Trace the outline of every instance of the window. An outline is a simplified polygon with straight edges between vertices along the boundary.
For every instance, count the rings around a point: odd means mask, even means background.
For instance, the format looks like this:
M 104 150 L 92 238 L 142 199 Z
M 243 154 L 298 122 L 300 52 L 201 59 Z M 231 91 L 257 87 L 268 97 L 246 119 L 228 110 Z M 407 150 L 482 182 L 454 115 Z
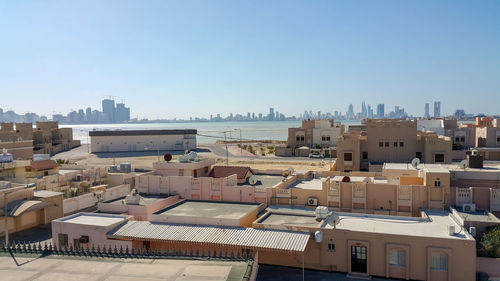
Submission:
M 433 162 L 438 163 L 444 163 L 444 154 L 435 154 L 435 161 Z
M 330 141 L 330 136 L 325 136 L 327 135 L 323 136 L 322 137 L 322 141 Z
M 183 176 L 184 175 L 184 171 L 185 170 L 181 169 L 179 171 L 179 176 Z
M 335 250 L 335 244 L 329 243 L 328 246 L 328 251 L 330 252 L 334 252 Z
M 496 139 L 497 143 L 500 143 L 500 137 L 497 137 Z
M 404 250 L 400 249 L 394 249 L 389 251 L 389 265 L 394 266 L 398 266 L 405 267 L 406 265 L 406 253 Z
M 398 142 L 394 142 L 394 147 L 398 147 Z
M 440 181 L 440 180 L 438 177 L 434 182 L 434 187 L 440 187 L 441 186 Z
M 431 255 L 431 270 L 447 271 L 448 269 L 448 256 L 447 254 L 439 253 L 435 253 Z
M 379 142 L 379 147 L 383 147 L 383 142 Z
M 419 158 L 417 159 L 422 160 L 422 152 L 416 152 L 416 158 Z
M 344 161 L 352 161 L 352 153 L 348 152 L 350 153 L 344 153 Z
M 300 142 L 301 140 L 303 142 L 305 139 L 304 135 L 297 135 L 296 137 L 296 141 Z
M 404 147 L 404 142 L 400 142 L 399 146 L 402 147 Z
M 59 233 L 58 236 L 59 244 L 59 248 L 62 249 L 67 248 L 68 246 L 68 235 L 66 234 Z
M 389 147 L 389 142 L 385 142 L 385 147 Z
M 362 152 L 362 159 L 368 159 L 368 152 Z

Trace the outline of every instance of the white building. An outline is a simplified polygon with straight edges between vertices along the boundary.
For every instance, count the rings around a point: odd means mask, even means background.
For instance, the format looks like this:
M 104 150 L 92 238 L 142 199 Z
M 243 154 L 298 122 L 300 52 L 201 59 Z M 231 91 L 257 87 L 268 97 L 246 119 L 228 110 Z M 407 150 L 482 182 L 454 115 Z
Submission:
M 417 121 L 417 130 L 426 132 L 427 131 L 431 131 L 436 133 L 439 135 L 445 135 L 444 121 L 441 119 L 420 119 L 418 120 Z
M 156 151 L 180 151 L 196 149 L 197 145 L 196 138 L 197 130 L 193 129 L 176 130 L 138 130 L 94 131 L 89 132 L 91 143 L 91 153 L 108 152 L 123 152 Z

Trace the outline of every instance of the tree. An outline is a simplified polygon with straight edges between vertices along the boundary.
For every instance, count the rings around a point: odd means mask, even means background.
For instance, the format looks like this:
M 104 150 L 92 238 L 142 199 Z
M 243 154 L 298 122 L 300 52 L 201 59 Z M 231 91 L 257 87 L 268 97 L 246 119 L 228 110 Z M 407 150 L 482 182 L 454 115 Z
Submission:
M 500 226 L 498 226 L 485 233 L 482 240 L 481 245 L 486 255 L 492 257 L 500 258 Z

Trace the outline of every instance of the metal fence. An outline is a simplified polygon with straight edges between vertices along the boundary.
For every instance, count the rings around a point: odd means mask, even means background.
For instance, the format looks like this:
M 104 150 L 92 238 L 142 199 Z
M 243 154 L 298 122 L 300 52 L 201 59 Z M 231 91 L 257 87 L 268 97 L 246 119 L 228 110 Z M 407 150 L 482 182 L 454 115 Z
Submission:
M 254 261 L 255 255 L 250 252 L 233 252 L 215 251 L 176 249 L 154 249 L 138 248 L 108 247 L 87 247 L 73 248 L 72 246 L 59 248 L 51 243 L 11 242 L 7 246 L 3 240 L 0 244 L 0 253 L 38 254 L 44 256 L 54 255 L 61 256 L 99 257 L 103 258 L 158 259 L 178 258 L 199 259 L 212 259 L 232 261 Z

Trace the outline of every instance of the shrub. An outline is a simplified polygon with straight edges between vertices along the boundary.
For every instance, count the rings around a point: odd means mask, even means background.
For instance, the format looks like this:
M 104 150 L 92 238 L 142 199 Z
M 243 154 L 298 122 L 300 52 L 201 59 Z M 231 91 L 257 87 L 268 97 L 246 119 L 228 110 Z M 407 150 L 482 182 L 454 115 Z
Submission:
M 484 234 L 482 238 L 482 242 L 480 244 L 485 254 L 490 257 L 500 258 L 500 226 L 497 226 Z

